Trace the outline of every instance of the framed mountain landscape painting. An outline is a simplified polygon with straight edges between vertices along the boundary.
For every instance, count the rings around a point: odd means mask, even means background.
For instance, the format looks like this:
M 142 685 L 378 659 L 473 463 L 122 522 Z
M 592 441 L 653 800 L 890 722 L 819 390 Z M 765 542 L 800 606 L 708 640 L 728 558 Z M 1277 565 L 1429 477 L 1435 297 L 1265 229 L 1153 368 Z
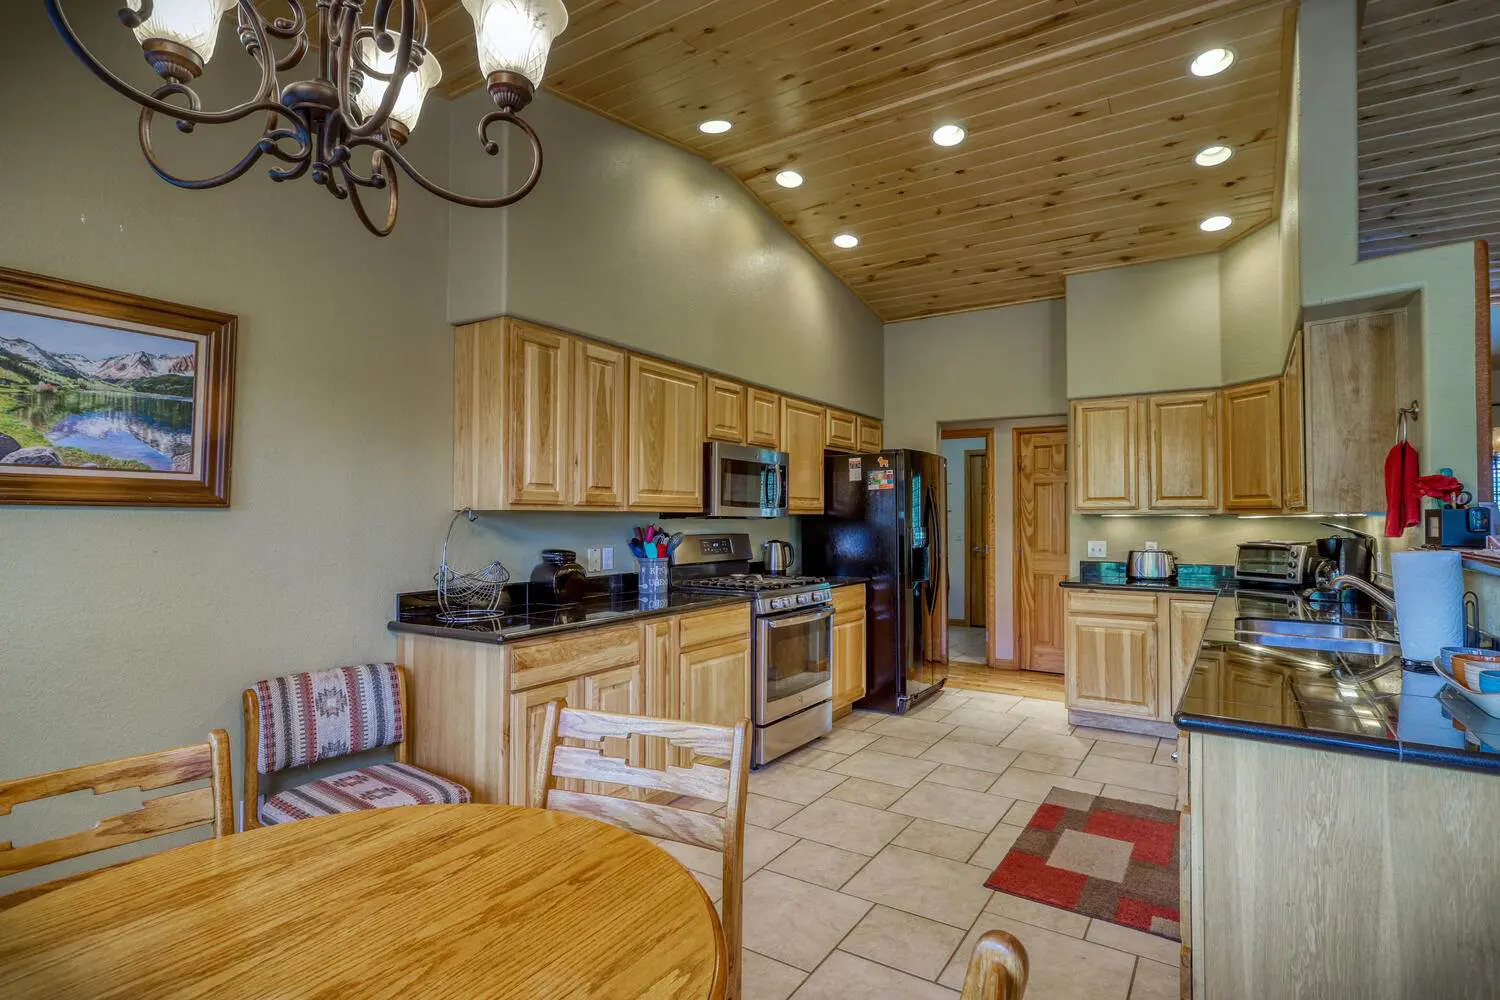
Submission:
M 229 315 L 0 268 L 0 503 L 141 506 L 228 506 L 236 317 Z

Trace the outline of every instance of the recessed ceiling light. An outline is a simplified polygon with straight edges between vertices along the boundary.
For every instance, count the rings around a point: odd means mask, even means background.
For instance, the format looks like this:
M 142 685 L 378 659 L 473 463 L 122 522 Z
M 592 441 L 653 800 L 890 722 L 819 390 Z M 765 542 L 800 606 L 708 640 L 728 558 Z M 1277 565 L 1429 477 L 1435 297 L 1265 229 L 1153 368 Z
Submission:
M 781 171 L 775 175 L 775 180 L 777 184 L 785 188 L 795 188 L 801 186 L 804 181 L 803 176 L 796 171 L 788 169 Z
M 1200 150 L 1194 157 L 1194 162 L 1198 165 L 1206 167 L 1216 166 L 1229 160 L 1233 155 L 1233 149 L 1224 145 L 1211 145 Z
M 1207 50 L 1196 56 L 1190 64 L 1189 69 L 1192 74 L 1199 77 L 1209 77 L 1220 73 L 1228 69 L 1234 63 L 1236 56 L 1232 49 L 1225 47 L 1219 47 Z
M 843 233 L 833 237 L 833 243 L 838 247 L 844 249 L 851 249 L 858 246 L 859 240 L 855 235 L 848 233 Z
M 956 146 L 965 140 L 967 133 L 963 127 L 957 124 L 946 124 L 938 127 L 931 134 L 931 141 L 940 146 L 947 147 Z
M 1200 229 L 1206 232 L 1217 232 L 1225 229 L 1232 225 L 1232 218 L 1226 215 L 1215 215 L 1203 219 L 1200 223 Z
M 698 126 L 699 131 L 703 133 L 712 135 L 721 134 L 728 131 L 733 127 L 731 121 L 720 119 L 712 119 L 700 123 Z

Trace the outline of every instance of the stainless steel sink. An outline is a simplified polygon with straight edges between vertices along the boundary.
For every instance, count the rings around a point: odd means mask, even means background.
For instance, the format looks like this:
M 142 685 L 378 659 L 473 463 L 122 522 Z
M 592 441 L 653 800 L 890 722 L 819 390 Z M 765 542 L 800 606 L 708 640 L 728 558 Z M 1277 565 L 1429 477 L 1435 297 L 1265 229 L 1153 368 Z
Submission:
M 1236 641 L 1272 647 L 1318 650 L 1389 657 L 1400 654 L 1399 644 L 1366 625 L 1298 620 L 1258 618 L 1236 618 L 1235 623 Z

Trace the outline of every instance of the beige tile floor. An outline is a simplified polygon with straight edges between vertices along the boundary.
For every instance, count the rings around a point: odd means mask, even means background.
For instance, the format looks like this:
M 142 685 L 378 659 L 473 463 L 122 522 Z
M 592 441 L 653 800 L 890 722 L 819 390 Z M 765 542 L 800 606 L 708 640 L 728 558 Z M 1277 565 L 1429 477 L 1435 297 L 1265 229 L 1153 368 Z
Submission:
M 899 718 L 857 711 L 839 722 L 831 735 L 751 775 L 748 812 L 744 906 L 744 1000 L 955 1000 L 973 943 L 988 929 L 1007 929 L 1025 944 L 1032 964 L 1027 1000 L 1159 1000 L 1177 997 L 1177 943 L 991 890 L 983 884 L 1051 787 L 1063 787 L 1174 807 L 1176 773 L 1168 740 L 1068 727 L 1061 703 L 965 690 L 948 690 L 915 714 Z M 719 854 L 663 844 L 700 878 L 716 901 L 721 895 Z
M 978 663 L 987 663 L 986 640 L 986 630 L 982 628 L 949 625 L 949 661 Z

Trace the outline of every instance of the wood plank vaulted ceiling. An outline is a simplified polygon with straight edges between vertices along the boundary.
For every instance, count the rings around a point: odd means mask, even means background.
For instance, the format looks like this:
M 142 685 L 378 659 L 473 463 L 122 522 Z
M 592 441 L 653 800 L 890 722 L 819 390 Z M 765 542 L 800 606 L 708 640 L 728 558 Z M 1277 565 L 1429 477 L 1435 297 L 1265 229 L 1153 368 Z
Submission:
M 705 157 L 739 179 L 884 320 L 900 320 L 1063 296 L 1065 274 L 1214 251 L 1274 218 L 1278 203 L 1282 134 L 1290 73 L 1291 3 L 1268 0 L 573 0 L 570 26 L 554 46 L 545 83 L 547 90 Z M 479 86 L 470 20 L 456 0 L 429 0 L 430 44 L 445 68 L 444 88 L 451 97 Z M 1239 58 L 1226 73 L 1202 80 L 1185 72 L 1194 54 L 1219 45 L 1233 46 Z M 932 128 L 958 121 L 970 131 L 966 143 L 947 150 L 929 141 Z M 1234 146 L 1230 162 L 1207 170 L 1191 163 L 1192 153 L 1213 143 Z M 708 117 L 729 119 L 735 127 L 721 136 L 700 135 L 695 126 Z M 1222 212 L 1235 220 L 1226 232 L 1202 233 L 1198 221 Z M 805 175 L 803 187 L 783 190 L 772 178 L 787 166 Z M 840 251 L 830 240 L 845 230 L 860 236 L 858 248 Z
M 1483 239 L 1491 244 L 1491 299 L 1500 302 L 1500 0 L 1369 0 L 1363 16 L 1359 57 L 1359 239 L 1361 256 L 1373 257 L 1447 243 Z

